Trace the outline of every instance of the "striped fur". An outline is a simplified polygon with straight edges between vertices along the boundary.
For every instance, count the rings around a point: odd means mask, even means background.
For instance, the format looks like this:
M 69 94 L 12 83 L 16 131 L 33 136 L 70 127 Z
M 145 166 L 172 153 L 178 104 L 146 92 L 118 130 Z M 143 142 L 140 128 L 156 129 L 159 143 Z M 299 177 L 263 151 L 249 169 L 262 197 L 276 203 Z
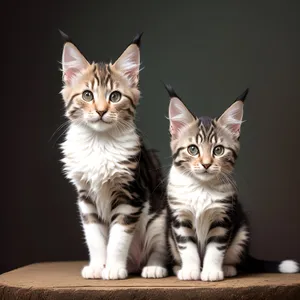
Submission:
M 164 191 L 160 185 L 161 177 L 159 163 L 155 153 L 145 148 L 135 126 L 134 117 L 140 94 L 138 88 L 139 56 L 139 45 L 135 39 L 114 64 L 89 64 L 75 46 L 69 42 L 65 44 L 63 58 L 63 76 L 65 84 L 62 93 L 65 102 L 66 114 L 71 123 L 62 146 L 64 169 L 66 176 L 76 188 L 78 195 L 78 204 L 90 258 L 89 265 L 82 270 L 82 277 L 87 278 L 120 279 L 126 278 L 129 272 L 142 272 L 142 277 L 153 278 L 163 277 L 167 275 L 166 265 L 167 251 L 165 234 L 166 222 L 166 206 Z M 116 91 L 122 96 L 112 98 L 112 93 Z
M 291 273 L 299 270 L 298 264 L 294 261 L 274 262 L 267 262 L 256 260 L 248 255 L 249 239 L 249 232 L 248 221 L 238 200 L 236 185 L 232 175 L 240 147 L 239 139 L 243 113 L 243 102 L 247 94 L 248 90 L 242 95 L 224 113 L 221 117 L 213 119 L 208 117 L 197 118 L 186 108 L 169 85 L 168 89 L 171 99 L 169 111 L 172 155 L 173 153 L 173 164 L 170 171 L 168 183 L 168 216 L 169 220 L 168 241 L 173 259 L 173 269 L 180 280 L 192 280 L 217 281 L 237 274 L 237 266 L 241 270 L 253 272 L 286 272 Z

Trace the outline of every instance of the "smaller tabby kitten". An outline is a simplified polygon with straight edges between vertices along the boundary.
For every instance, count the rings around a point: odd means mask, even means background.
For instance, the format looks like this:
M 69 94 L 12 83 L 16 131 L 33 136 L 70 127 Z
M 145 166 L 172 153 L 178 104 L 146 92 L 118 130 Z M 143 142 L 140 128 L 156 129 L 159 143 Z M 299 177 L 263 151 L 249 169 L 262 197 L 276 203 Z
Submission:
M 241 271 L 256 272 L 275 272 L 290 273 L 299 272 L 299 266 L 295 261 L 269 262 L 254 259 L 247 254 L 249 242 L 249 232 L 247 219 L 238 200 L 236 185 L 232 177 L 234 167 L 240 148 L 239 138 L 243 115 L 243 105 L 248 92 L 248 88 L 219 118 L 201 117 L 197 118 L 188 110 L 170 86 L 166 86 L 171 99 L 169 111 L 171 142 L 171 148 L 173 156 L 173 164 L 170 171 L 168 185 L 168 198 L 169 220 L 171 224 L 168 235 L 168 240 L 175 265 L 173 269 L 180 280 L 192 280 L 217 281 L 237 274 L 237 266 Z
M 140 34 L 132 42 L 114 63 L 89 63 L 72 42 L 66 37 L 62 58 L 62 68 L 64 85 L 61 93 L 65 104 L 65 115 L 71 122 L 62 146 L 64 169 L 66 176 L 76 188 L 78 196 L 77 200 L 90 258 L 89 264 L 82 269 L 83 278 L 122 279 L 127 277 L 129 272 L 141 272 L 142 276 L 148 278 L 157 278 L 166 276 L 167 251 L 166 240 L 166 209 L 165 192 L 160 185 L 162 178 L 159 162 L 154 152 L 146 149 L 134 123 L 136 108 L 139 102 L 140 92 L 138 87 L 140 60 Z

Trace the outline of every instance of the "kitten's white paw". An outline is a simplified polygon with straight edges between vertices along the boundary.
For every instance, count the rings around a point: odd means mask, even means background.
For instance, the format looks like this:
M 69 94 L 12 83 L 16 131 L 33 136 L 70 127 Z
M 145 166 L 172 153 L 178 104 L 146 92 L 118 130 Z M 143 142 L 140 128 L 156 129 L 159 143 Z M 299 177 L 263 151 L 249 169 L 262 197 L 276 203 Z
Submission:
M 141 276 L 145 278 L 162 278 L 167 276 L 167 269 L 163 267 L 159 266 L 147 266 L 142 269 L 142 274 Z
M 204 281 L 220 281 L 224 279 L 224 272 L 221 270 L 216 269 L 212 269 L 206 270 L 204 269 L 201 273 L 201 280 Z
M 81 274 L 83 278 L 88 279 L 98 279 L 102 278 L 102 272 L 104 268 L 100 266 L 96 265 L 88 265 L 83 268 Z
M 128 273 L 126 269 L 122 267 L 114 266 L 112 267 L 107 267 L 103 269 L 102 274 L 102 278 L 106 280 L 113 280 L 124 279 L 128 277 Z
M 237 275 L 237 270 L 235 266 L 229 265 L 224 265 L 223 267 L 224 277 L 233 277 Z
M 199 270 L 197 269 L 183 268 L 178 271 L 177 276 L 179 280 L 199 280 L 200 278 L 200 268 Z

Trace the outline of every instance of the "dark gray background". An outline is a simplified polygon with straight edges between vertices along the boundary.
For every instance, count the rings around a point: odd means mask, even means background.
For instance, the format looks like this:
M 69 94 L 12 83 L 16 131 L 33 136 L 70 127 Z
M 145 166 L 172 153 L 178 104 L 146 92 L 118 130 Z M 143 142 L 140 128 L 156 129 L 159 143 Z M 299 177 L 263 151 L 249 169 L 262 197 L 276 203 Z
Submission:
M 60 1 L 15 3 L 11 0 L 8 8 L 2 9 L 2 75 L 5 79 L 1 89 L 2 111 L 1 115 L 2 129 L 2 191 L 0 215 L 1 245 L 0 268 L 1 272 L 29 263 L 42 261 L 87 259 L 87 253 L 77 211 L 74 190 L 61 174 L 60 154 L 56 140 L 63 131 L 58 133 L 50 140 L 53 133 L 63 121 L 63 107 L 60 95 L 61 79 L 58 62 L 61 58 L 62 43 L 57 28 L 61 29 L 70 35 L 89 60 L 115 60 L 138 31 L 144 31 L 142 50 L 142 61 L 145 68 L 141 74 L 141 88 L 143 96 L 138 112 L 138 125 L 145 135 L 147 144 L 160 150 L 160 156 L 166 171 L 170 163 L 170 156 L 167 114 L 168 98 L 160 80 L 171 83 L 191 110 L 198 115 L 218 116 L 245 88 L 250 87 L 250 93 L 245 106 L 245 122 L 242 132 L 242 146 L 237 168 L 237 177 L 244 207 L 249 214 L 252 226 L 252 254 L 260 258 L 273 259 L 295 258 L 300 260 L 299 142 L 300 22 L 300 5 L 298 1 L 175 1 L 106 1 Z

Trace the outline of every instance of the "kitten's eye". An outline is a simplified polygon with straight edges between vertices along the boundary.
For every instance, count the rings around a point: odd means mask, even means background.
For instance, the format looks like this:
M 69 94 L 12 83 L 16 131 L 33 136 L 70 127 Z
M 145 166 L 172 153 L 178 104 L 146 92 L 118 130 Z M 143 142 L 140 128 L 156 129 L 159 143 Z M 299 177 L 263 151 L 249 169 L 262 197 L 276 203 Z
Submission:
M 213 150 L 213 154 L 216 156 L 221 156 L 224 152 L 224 147 L 222 146 L 216 146 Z
M 82 95 L 83 100 L 87 101 L 88 102 L 92 101 L 94 98 L 93 93 L 91 91 L 87 90 L 83 92 Z
M 189 145 L 187 149 L 189 154 L 193 156 L 195 156 L 199 154 L 199 150 L 197 146 L 193 145 Z
M 114 103 L 119 102 L 121 99 L 121 93 L 118 91 L 114 91 L 110 94 L 109 99 L 110 101 Z

